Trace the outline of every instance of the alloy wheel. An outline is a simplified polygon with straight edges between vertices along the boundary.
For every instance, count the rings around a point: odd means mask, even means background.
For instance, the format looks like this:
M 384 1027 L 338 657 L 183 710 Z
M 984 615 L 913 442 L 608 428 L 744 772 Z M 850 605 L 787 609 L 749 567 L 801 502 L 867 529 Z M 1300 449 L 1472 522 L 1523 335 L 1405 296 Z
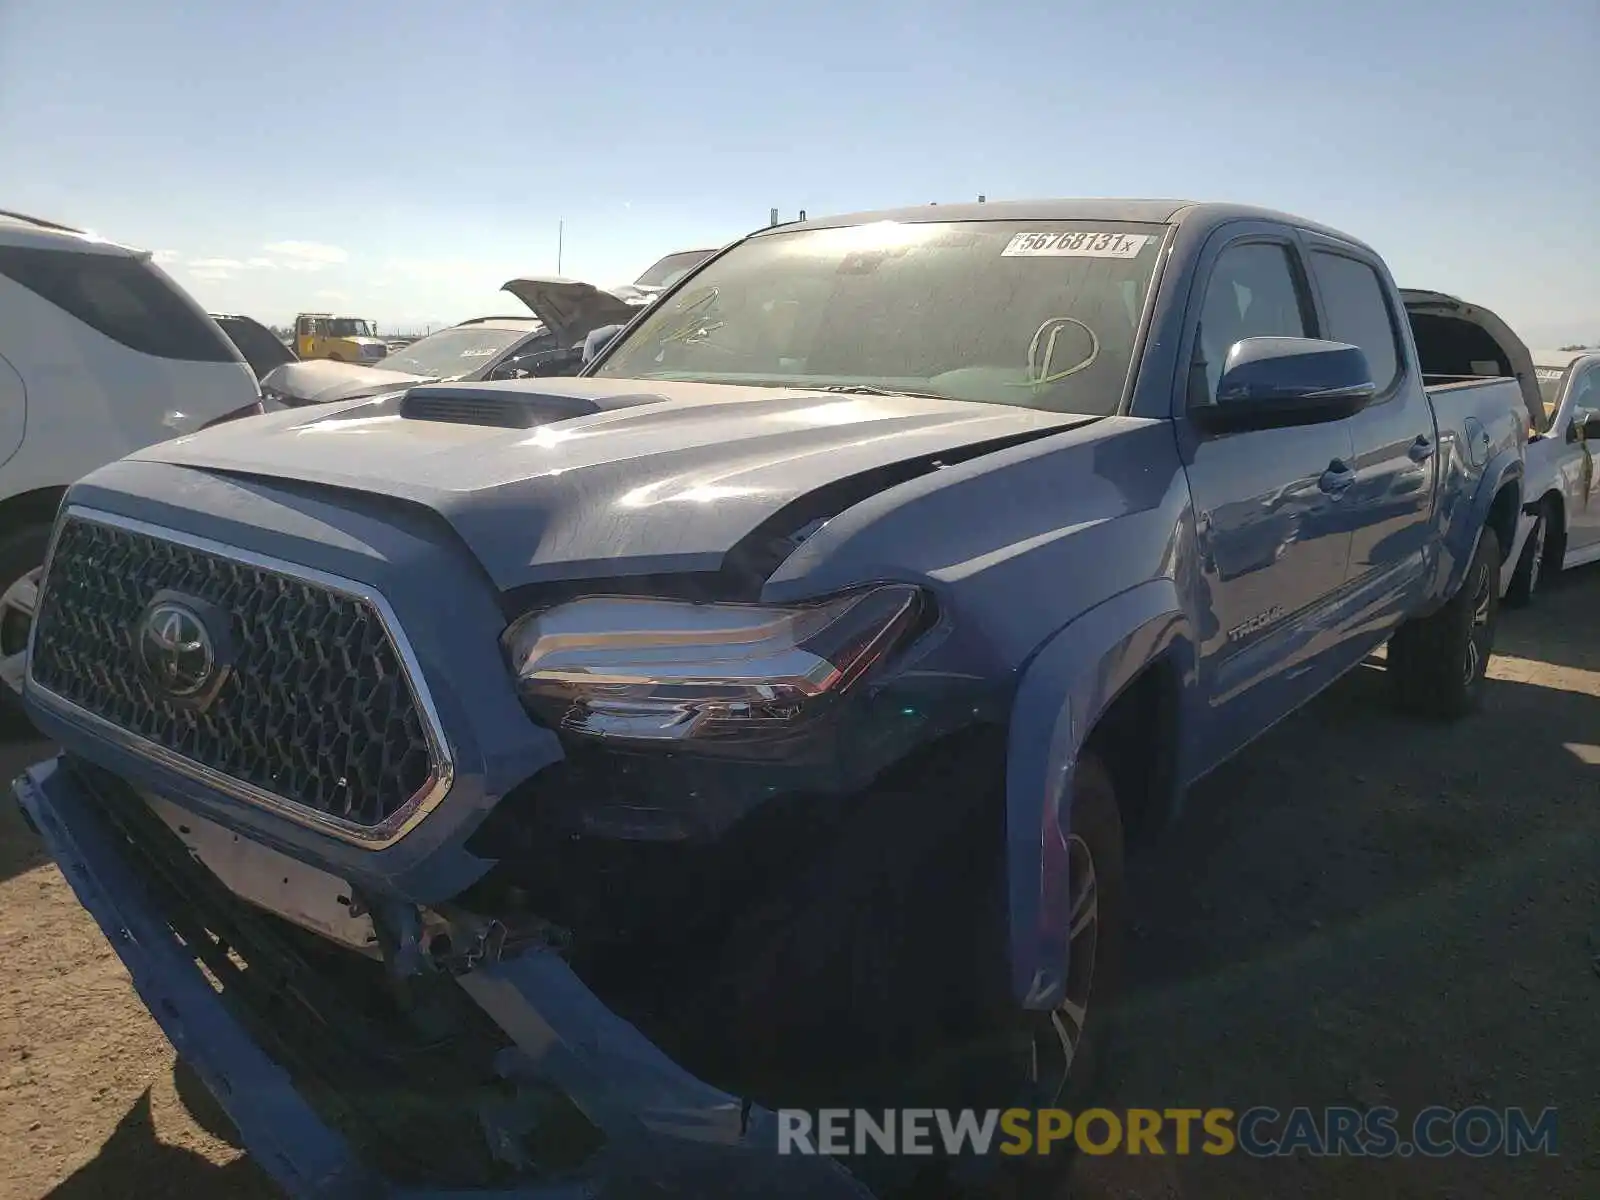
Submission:
M 1490 631 L 1489 627 L 1493 603 L 1493 582 L 1488 564 L 1484 563 L 1479 570 L 1473 592 L 1473 610 L 1467 645 L 1464 679 L 1469 688 L 1475 682 L 1486 656 Z
M 1540 516 L 1536 521 L 1531 537 L 1532 547 L 1527 582 L 1527 591 L 1530 597 L 1534 592 L 1540 579 L 1545 554 L 1547 523 L 1544 517 Z
M 11 583 L 0 596 L 0 681 L 20 695 L 26 663 L 27 644 L 37 600 L 38 585 L 43 569 L 39 567 L 28 572 Z
M 1066 1088 L 1083 1037 L 1093 985 L 1099 930 L 1099 892 L 1093 857 L 1086 842 L 1075 834 L 1066 839 L 1068 878 L 1070 882 L 1068 933 L 1068 969 L 1061 1000 L 1048 1015 L 1048 1028 L 1034 1035 L 1028 1079 L 1046 1107 L 1055 1103 Z

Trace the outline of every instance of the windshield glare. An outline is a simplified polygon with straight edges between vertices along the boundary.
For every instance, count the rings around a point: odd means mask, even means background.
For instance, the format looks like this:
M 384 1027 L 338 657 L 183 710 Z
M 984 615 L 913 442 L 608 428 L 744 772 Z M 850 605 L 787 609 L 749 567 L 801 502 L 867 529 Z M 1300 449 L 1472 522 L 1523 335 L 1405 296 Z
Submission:
M 1051 221 L 972 221 L 931 224 L 891 223 L 757 235 L 726 253 L 641 321 L 594 372 L 598 376 L 800 387 L 863 386 L 1075 413 L 1108 414 L 1120 405 L 1164 226 L 1123 222 Z
M 347 318 L 336 318 L 329 322 L 330 336 L 347 337 L 370 337 L 374 335 L 369 324 L 366 320 Z
M 484 368 L 500 354 L 528 336 L 528 331 L 474 326 L 447 329 L 423 338 L 391 353 L 373 365 L 378 369 L 427 376 L 440 379 L 459 378 Z
M 1545 426 L 1547 431 L 1549 422 L 1554 419 L 1567 373 L 1567 369 L 1561 368 L 1536 367 L 1535 372 L 1545 412 Z
M 634 285 L 640 287 L 663 288 L 670 286 L 711 255 L 714 251 L 705 250 L 672 253 L 664 257 L 648 268 L 634 281 Z

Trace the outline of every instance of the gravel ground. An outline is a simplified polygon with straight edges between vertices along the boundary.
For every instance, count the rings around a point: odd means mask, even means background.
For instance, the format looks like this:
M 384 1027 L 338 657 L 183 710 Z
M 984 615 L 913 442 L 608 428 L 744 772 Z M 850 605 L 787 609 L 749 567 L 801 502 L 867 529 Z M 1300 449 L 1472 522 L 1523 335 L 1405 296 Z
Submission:
M 1131 866 L 1136 922 L 1130 967 L 1132 990 L 1110 1053 L 1114 1106 L 1391 1105 L 1407 1117 L 1429 1104 L 1560 1109 L 1558 1159 L 1099 1158 L 1082 1160 L 1078 1193 L 1088 1198 L 1227 1200 L 1242 1196 L 1327 1198 L 1600 1197 L 1600 600 L 1600 572 L 1559 581 L 1531 612 L 1505 615 L 1484 713 L 1454 727 L 1400 719 L 1385 702 L 1380 667 L 1360 670 L 1197 788 L 1178 830 Z M 213 1132 L 226 1129 L 204 1092 L 174 1068 L 173 1052 L 133 995 L 119 962 L 8 804 L 0 804 L 0 1146 L 0 1196 L 65 1200 L 275 1196 L 257 1169 Z M 49 747 L 17 742 L 0 748 L 5 779 Z

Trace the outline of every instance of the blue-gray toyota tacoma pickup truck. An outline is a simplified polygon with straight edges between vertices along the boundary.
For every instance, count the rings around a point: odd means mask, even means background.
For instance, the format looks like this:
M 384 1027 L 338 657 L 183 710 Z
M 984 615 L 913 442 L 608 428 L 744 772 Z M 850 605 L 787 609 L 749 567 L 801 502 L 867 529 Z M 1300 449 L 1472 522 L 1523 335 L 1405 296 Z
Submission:
M 1384 261 L 1355 239 L 1285 214 L 1202 203 L 1094 200 L 920 208 L 766 228 L 716 253 L 607 341 L 576 378 L 436 386 L 253 419 L 151 447 L 82 479 L 62 502 L 33 627 L 25 702 L 61 753 L 16 780 L 16 796 L 178 1051 L 215 1093 L 258 1163 L 294 1196 L 881 1196 L 920 1187 L 1046 1188 L 1047 1171 L 905 1159 L 778 1155 L 779 1108 L 1074 1104 L 1094 1079 L 1094 1046 L 1118 985 L 1125 849 L 1171 821 L 1188 786 L 1384 646 L 1399 706 L 1451 717 L 1473 708 L 1493 645 L 1501 554 L 1517 522 L 1533 385 L 1479 327 L 1414 329 Z

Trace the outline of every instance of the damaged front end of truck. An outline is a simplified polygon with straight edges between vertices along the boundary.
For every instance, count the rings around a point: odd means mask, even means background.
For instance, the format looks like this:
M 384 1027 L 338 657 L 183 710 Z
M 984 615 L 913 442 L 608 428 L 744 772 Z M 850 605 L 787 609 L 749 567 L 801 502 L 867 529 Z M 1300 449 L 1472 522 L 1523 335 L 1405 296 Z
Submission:
M 911 582 L 869 583 L 783 606 L 759 602 L 762 584 L 829 516 L 865 497 L 995 446 L 986 444 L 855 476 L 783 509 L 732 548 L 719 572 L 523 586 L 428 621 L 409 540 L 438 521 L 415 513 L 370 526 L 349 516 L 382 507 L 350 496 L 313 502 L 284 483 L 196 473 L 220 520 L 267 499 L 361 532 L 397 575 L 368 584 L 239 544 L 112 511 L 152 477 L 150 464 L 120 463 L 71 497 L 58 524 L 36 622 L 26 694 L 33 717 L 64 749 L 15 781 L 16 796 L 177 1050 L 217 1096 L 260 1165 L 294 1196 L 506 1194 L 520 1196 L 870 1196 L 904 1184 L 900 1165 L 780 1153 L 776 1108 L 899 1103 L 918 1094 L 903 1065 L 956 1045 L 1006 993 L 1003 797 L 1006 681 L 963 668 L 935 594 Z M 993 947 L 992 994 L 941 992 L 947 938 Z M 522 724 L 508 735 L 508 695 Z

